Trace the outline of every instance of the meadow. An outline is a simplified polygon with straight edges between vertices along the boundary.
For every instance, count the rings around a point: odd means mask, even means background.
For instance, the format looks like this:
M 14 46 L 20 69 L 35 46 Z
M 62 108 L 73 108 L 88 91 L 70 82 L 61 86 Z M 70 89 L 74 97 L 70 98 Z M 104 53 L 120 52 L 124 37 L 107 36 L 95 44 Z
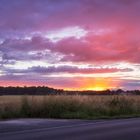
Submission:
M 139 117 L 140 115 L 140 96 L 130 95 L 120 95 L 112 96 L 114 95 L 102 96 L 93 96 L 87 95 L 89 96 L 83 95 L 85 96 L 76 95 L 72 96 L 58 95 L 48 95 L 44 96 L 0 96 L 0 119 L 21 118 L 56 118 L 77 119 L 94 119 L 109 118 L 113 118 L 134 117 Z

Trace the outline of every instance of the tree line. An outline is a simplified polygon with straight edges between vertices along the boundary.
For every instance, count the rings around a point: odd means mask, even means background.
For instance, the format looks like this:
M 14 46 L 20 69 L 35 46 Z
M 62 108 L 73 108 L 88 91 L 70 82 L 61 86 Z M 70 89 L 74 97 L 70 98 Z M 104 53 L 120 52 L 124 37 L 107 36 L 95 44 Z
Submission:
M 68 91 L 61 89 L 56 89 L 45 86 L 41 86 L 35 87 L 36 86 L 30 87 L 26 87 L 26 86 L 24 87 L 0 87 L 0 95 L 140 95 L 140 90 L 137 90 L 125 91 L 121 89 L 113 90 L 111 90 L 107 89 L 109 90 L 99 91 L 89 91 L 91 90 L 83 91 Z

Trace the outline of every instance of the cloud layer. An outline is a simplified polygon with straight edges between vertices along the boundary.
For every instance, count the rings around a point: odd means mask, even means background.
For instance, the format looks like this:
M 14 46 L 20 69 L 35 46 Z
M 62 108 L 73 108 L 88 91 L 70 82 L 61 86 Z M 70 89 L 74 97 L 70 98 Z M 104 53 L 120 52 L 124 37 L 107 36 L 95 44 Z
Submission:
M 140 83 L 139 84 L 140 56 L 139 54 L 140 50 L 140 17 L 140 0 L 58 0 L 15 0 L 11 1 L 9 0 L 1 0 L 0 3 L 0 65 L 0 85 L 17 85 L 19 80 L 20 85 L 51 85 L 51 86 L 70 89 L 73 85 L 75 89 L 83 89 L 87 87 L 81 83 L 82 81 L 96 81 L 97 78 L 106 78 L 106 80 L 111 77 L 112 83 L 108 84 L 106 88 L 110 88 L 115 87 L 116 82 L 116 88 L 120 87 L 127 89 L 139 89 Z M 93 82 L 93 89 L 97 85 Z M 91 90 L 92 85 L 90 87 Z

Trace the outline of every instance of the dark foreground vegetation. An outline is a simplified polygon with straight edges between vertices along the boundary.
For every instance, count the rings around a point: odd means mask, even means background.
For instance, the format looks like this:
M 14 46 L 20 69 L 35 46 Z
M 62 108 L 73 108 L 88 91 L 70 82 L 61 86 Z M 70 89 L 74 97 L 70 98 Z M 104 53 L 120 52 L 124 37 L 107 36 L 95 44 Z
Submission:
M 53 96 L 47 95 L 45 96 L 1 96 L 0 99 L 0 119 L 19 118 L 57 118 L 78 119 L 87 119 L 108 118 L 113 118 L 132 117 L 136 117 L 140 116 L 140 96 L 119 95 L 115 96 L 114 95 L 106 96 L 93 96 L 87 95 L 89 96 L 74 95 L 76 96 L 55 95 Z
M 0 87 L 0 95 L 140 95 L 140 90 L 126 91 L 121 90 L 123 89 L 113 90 L 97 91 L 67 91 L 60 89 L 56 89 L 43 86 L 41 87 Z
M 66 91 L 59 89 L 55 89 L 47 87 L 0 87 L 0 119 L 15 118 L 64 118 L 85 119 L 106 118 L 133 117 L 140 116 L 140 96 L 140 92 L 139 90 L 129 91 L 124 91 L 120 89 L 116 90 L 94 91 Z

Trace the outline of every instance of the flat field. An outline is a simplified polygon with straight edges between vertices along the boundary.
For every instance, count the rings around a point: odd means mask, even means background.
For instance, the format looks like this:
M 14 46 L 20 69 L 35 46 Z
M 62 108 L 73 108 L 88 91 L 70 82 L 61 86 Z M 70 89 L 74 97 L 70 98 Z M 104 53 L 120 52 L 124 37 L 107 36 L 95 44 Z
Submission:
M 140 115 L 140 96 L 125 95 L 115 96 L 107 95 L 109 96 L 82 96 L 78 95 L 70 96 L 58 95 L 60 96 L 55 96 L 49 95 L 51 96 L 0 96 L 0 119 L 19 118 L 57 118 L 78 119 L 88 119 L 113 118 L 134 117 L 139 117 Z

